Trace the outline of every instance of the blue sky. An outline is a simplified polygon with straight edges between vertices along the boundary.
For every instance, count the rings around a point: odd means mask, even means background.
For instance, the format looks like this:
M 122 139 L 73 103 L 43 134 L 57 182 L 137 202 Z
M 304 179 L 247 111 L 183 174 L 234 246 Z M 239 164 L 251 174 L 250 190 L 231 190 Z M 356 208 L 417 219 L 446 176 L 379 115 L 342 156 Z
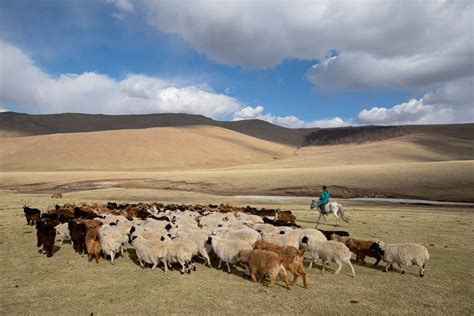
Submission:
M 428 1 L 408 3 L 404 7 L 388 1 L 381 5 L 377 2 L 352 3 L 341 1 L 310 3 L 302 1 L 179 1 L 139 1 L 117 0 L 95 1 L 46 1 L 7 0 L 0 2 L 0 109 L 31 113 L 81 112 L 114 114 L 125 113 L 186 112 L 228 120 L 257 118 L 288 127 L 334 126 L 368 124 L 452 123 L 473 121 L 473 62 L 472 3 L 459 1 L 451 7 Z M 439 51 L 439 43 L 454 48 Z M 431 36 L 427 30 L 438 33 Z M 378 11 L 374 16 L 374 4 Z

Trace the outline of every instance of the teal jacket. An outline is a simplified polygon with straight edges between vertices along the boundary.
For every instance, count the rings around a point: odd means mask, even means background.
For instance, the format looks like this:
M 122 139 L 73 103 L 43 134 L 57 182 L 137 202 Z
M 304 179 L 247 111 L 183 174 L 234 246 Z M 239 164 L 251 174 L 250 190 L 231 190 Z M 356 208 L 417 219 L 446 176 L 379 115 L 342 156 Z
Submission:
M 318 202 L 318 207 L 327 203 L 328 202 L 329 202 L 330 197 L 329 192 L 325 191 L 324 190 L 321 194 L 321 195 Z

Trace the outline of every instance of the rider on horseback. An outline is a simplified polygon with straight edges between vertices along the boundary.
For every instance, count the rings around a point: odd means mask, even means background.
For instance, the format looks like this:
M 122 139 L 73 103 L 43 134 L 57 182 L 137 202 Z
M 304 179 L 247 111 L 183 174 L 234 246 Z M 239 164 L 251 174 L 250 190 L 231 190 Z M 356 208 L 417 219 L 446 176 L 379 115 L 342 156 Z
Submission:
M 326 186 L 323 186 L 323 190 L 320 197 L 317 205 L 320 209 L 322 214 L 326 214 L 325 207 L 326 204 L 329 203 L 330 196 Z

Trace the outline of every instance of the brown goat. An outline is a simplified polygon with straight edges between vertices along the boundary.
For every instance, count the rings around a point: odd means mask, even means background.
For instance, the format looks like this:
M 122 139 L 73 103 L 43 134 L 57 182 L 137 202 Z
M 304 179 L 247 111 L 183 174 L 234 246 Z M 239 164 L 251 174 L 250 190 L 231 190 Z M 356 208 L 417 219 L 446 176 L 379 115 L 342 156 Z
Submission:
M 93 257 L 95 257 L 96 263 L 99 263 L 100 253 L 101 250 L 100 245 L 100 236 L 99 234 L 98 227 L 88 227 L 87 230 L 85 238 L 85 242 L 88 255 L 88 262 L 92 261 Z
M 303 279 L 303 283 L 305 288 L 307 288 L 307 284 L 306 275 L 304 268 L 304 250 L 299 250 L 292 246 L 288 247 L 281 246 L 263 241 L 264 240 L 258 240 L 254 245 L 254 249 L 267 250 L 272 251 L 278 254 L 285 259 L 283 262 L 284 267 L 288 270 L 293 274 L 293 279 L 290 284 L 292 286 L 296 285 L 297 278 L 301 275 Z
M 276 212 L 275 211 L 276 219 L 283 222 L 290 223 L 293 225 L 296 225 L 295 220 L 296 222 L 296 217 L 293 215 L 291 211 L 284 211 L 278 210 Z
M 55 192 L 57 193 L 53 193 L 51 197 L 52 199 L 57 198 L 63 198 L 63 196 L 61 192 Z
M 285 268 L 283 263 L 286 259 L 272 251 L 260 250 L 244 250 L 239 253 L 239 256 L 242 262 L 248 263 L 251 273 L 251 277 L 254 282 L 257 282 L 257 276 L 258 278 L 258 282 L 263 284 L 265 274 L 269 276 L 270 281 L 267 288 L 272 288 L 276 282 L 278 275 L 285 283 L 288 290 L 289 288 L 288 280 Z
M 354 253 L 356 254 L 356 261 L 360 261 L 361 263 L 365 264 L 365 258 L 366 256 L 375 258 L 376 260 L 374 267 L 380 262 L 381 256 L 369 247 L 375 242 L 371 240 L 363 240 L 352 237 L 340 237 L 333 234 L 332 239 L 343 243 Z

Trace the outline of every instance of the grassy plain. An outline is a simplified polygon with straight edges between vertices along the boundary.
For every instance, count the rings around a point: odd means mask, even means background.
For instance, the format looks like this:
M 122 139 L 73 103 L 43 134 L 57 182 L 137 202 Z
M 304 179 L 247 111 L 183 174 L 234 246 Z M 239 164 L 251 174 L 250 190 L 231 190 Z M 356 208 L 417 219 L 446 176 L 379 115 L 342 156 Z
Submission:
M 0 271 L 2 278 L 2 293 L 0 297 L 0 308 L 4 314 L 73 314 L 162 313 L 167 312 L 201 314 L 207 313 L 284 314 L 405 314 L 468 315 L 473 313 L 473 246 L 472 242 L 474 218 L 473 208 L 395 205 L 343 201 L 351 222 L 340 227 L 359 237 L 379 239 L 389 242 L 418 242 L 428 247 L 431 257 L 424 278 L 419 278 L 417 268 L 409 268 L 407 274 L 401 275 L 398 271 L 382 273 L 382 263 L 375 269 L 369 264 L 363 266 L 355 264 L 356 278 L 350 277 L 350 270 L 345 265 L 338 276 L 333 275 L 334 262 L 323 275 L 319 267 L 308 269 L 309 289 L 302 288 L 300 283 L 289 291 L 279 285 L 267 293 L 261 286 L 243 278 L 239 269 L 230 274 L 216 269 L 197 264 L 197 272 L 182 277 L 176 270 L 165 274 L 160 270 L 141 269 L 133 260 L 133 250 L 128 250 L 124 258 L 119 258 L 114 266 L 104 259 L 97 265 L 74 253 L 70 244 L 64 244 L 51 259 L 37 253 L 35 230 L 25 222 L 21 207 L 24 202 L 45 209 L 53 204 L 49 194 L 29 194 L 0 191 L 1 232 Z M 316 218 L 314 213 L 308 210 L 309 200 L 248 200 L 208 194 L 150 189 L 112 188 L 66 193 L 62 202 L 151 201 L 189 203 L 228 203 L 239 205 L 271 206 L 294 211 L 301 226 L 314 227 Z M 332 230 L 334 226 L 321 226 Z

